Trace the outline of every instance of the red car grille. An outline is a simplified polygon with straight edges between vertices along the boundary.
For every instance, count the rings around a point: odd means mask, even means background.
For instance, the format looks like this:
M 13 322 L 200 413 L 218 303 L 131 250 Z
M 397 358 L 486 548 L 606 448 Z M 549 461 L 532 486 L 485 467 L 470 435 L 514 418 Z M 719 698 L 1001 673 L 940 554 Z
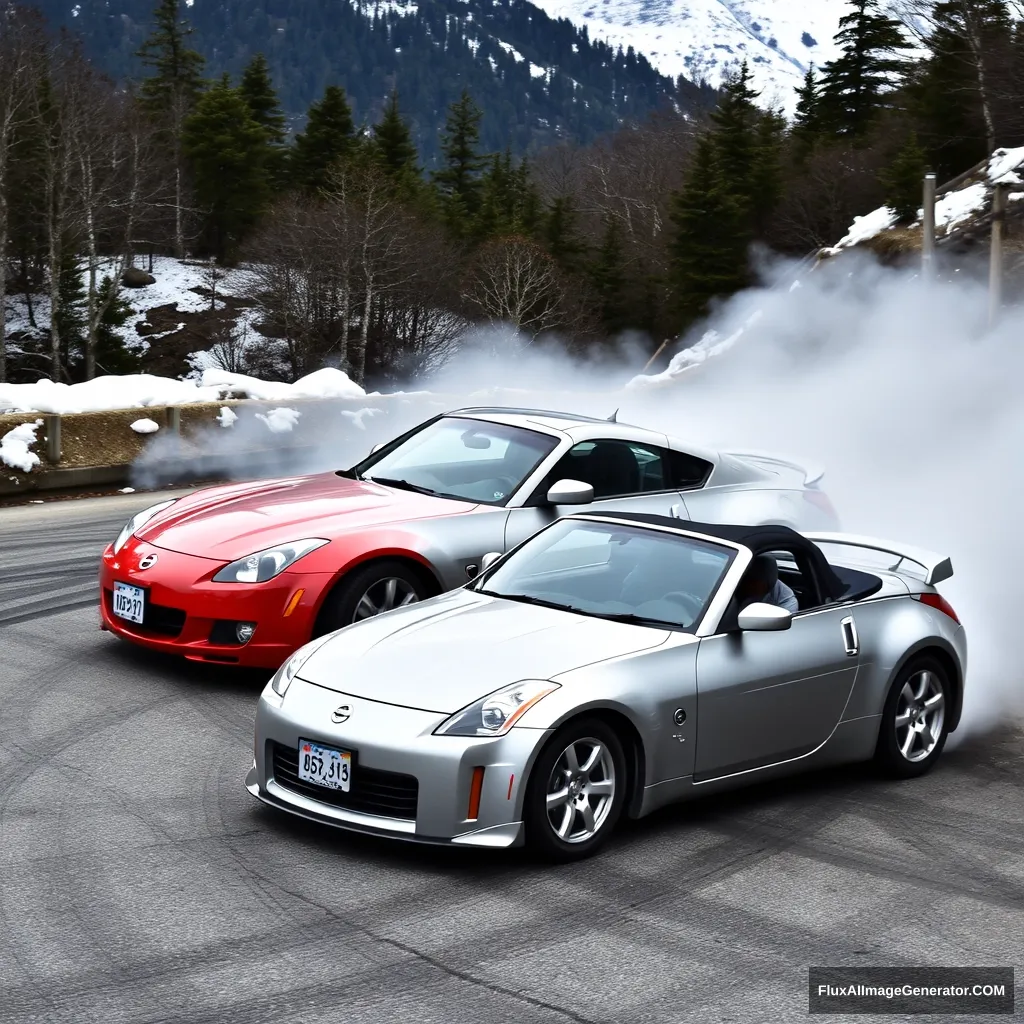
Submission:
M 353 758 L 351 788 L 348 793 L 329 789 L 298 779 L 298 749 L 272 742 L 273 776 L 276 783 L 286 789 L 319 802 L 361 813 L 415 821 L 418 799 L 418 780 L 413 776 L 360 766 Z

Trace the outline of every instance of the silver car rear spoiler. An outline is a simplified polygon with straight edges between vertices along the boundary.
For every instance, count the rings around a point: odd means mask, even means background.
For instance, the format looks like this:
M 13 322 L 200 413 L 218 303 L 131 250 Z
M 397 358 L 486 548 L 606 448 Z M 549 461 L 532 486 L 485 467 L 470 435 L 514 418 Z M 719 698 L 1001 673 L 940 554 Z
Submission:
M 839 545 L 881 552 L 895 556 L 898 560 L 890 569 L 895 572 L 903 561 L 909 561 L 921 566 L 925 571 L 925 584 L 932 586 L 949 579 L 954 575 L 950 558 L 924 550 L 875 538 L 838 533 L 804 533 L 805 537 L 815 543 Z

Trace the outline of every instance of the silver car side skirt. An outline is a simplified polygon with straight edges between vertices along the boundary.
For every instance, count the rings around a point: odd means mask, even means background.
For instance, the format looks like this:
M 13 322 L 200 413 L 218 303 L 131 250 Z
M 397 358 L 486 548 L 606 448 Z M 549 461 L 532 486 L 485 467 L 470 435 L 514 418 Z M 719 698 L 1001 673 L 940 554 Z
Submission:
M 645 787 L 641 807 L 637 817 L 642 817 L 669 804 L 697 799 L 716 792 L 737 789 L 760 782 L 801 773 L 810 768 L 818 768 L 834 764 L 856 763 L 870 760 L 874 753 L 881 716 L 876 715 L 841 723 L 823 744 L 802 756 L 700 781 L 690 776 Z

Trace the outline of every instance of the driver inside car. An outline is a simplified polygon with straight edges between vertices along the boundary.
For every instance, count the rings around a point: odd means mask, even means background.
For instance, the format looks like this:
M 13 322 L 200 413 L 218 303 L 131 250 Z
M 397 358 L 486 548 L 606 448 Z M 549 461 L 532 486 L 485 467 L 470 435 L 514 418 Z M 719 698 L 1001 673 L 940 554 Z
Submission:
M 777 562 L 770 555 L 760 555 L 755 557 L 737 588 L 736 595 L 739 611 L 753 603 L 764 603 L 777 606 L 794 613 L 799 610 L 798 600 L 793 590 L 779 579 Z

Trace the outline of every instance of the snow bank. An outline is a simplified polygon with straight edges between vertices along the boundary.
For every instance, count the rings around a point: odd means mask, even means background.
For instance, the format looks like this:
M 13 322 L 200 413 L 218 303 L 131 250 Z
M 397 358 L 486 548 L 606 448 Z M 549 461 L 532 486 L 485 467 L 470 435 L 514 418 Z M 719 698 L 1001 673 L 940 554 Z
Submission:
M 256 417 L 264 422 L 273 433 L 286 433 L 291 431 L 300 418 L 300 414 L 297 410 L 289 408 L 275 408 L 268 414 L 258 413 Z
M 893 227 L 897 219 L 896 215 L 885 206 L 863 216 L 856 217 L 846 236 L 841 239 L 833 249 L 837 250 L 858 245 Z
M 11 468 L 18 469 L 27 473 L 40 463 L 39 456 L 29 450 L 30 445 L 36 443 L 36 431 L 44 422 L 40 418 L 33 423 L 22 424 L 8 432 L 0 439 L 0 462 Z
M 340 370 L 328 368 L 310 374 L 293 384 L 265 381 L 220 370 L 206 370 L 199 383 L 144 374 L 98 377 L 91 381 L 70 385 L 44 379 L 31 384 L 0 384 L 0 412 L 36 412 L 66 414 L 142 407 L 173 406 L 219 401 L 230 393 L 247 395 L 251 398 L 268 401 L 326 398 L 363 398 L 367 393 Z
M 154 421 L 148 418 L 144 418 L 135 421 L 130 425 L 132 430 L 141 434 L 149 434 L 159 431 L 159 425 Z
M 70 385 L 43 379 L 30 384 L 0 384 L 0 412 L 36 412 L 66 414 L 141 407 L 183 405 L 197 402 L 216 401 L 220 394 L 220 389 L 197 387 L 194 382 L 177 380 L 148 374 L 98 377 L 90 381 Z
M 228 406 L 221 407 L 217 420 L 223 428 L 231 427 L 237 421 L 238 417 L 236 413 Z
M 293 384 L 263 381 L 256 378 L 212 368 L 202 371 L 201 387 L 218 387 L 225 391 L 243 392 L 251 398 L 267 401 L 325 398 L 340 398 L 349 399 L 365 397 L 366 392 L 342 371 L 334 368 L 325 368 L 311 373 Z

